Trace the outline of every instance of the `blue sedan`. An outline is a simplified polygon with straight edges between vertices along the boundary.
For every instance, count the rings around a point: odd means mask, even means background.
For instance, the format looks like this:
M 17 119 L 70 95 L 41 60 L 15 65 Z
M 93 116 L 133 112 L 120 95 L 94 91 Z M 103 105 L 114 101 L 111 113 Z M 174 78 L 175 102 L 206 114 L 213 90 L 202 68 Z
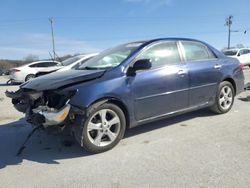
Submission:
M 26 114 L 27 121 L 34 125 L 46 128 L 51 126 L 58 127 L 62 130 L 69 129 L 81 146 L 90 152 L 97 153 L 106 151 L 114 147 L 123 137 L 126 129 L 149 122 L 203 108 L 209 108 L 214 112 L 221 114 L 228 112 L 232 107 L 235 96 L 244 89 L 243 66 L 235 59 L 227 57 L 217 50 L 206 43 L 192 39 L 174 38 L 152 40 L 128 43 L 106 50 L 85 63 L 77 70 L 55 73 L 31 80 L 21 85 L 19 90 L 15 92 L 5 92 L 11 98 L 16 109 Z

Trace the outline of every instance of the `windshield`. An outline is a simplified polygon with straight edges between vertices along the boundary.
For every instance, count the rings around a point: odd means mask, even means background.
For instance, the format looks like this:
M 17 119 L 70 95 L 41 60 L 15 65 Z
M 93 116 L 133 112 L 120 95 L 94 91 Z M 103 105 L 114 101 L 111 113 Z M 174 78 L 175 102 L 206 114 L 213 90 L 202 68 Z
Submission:
M 238 50 L 229 50 L 222 52 L 227 56 L 235 56 L 236 55 Z
M 115 67 L 119 65 L 127 58 L 137 49 L 143 44 L 138 42 L 136 43 L 131 43 L 112 48 L 108 50 L 107 50 L 93 58 L 89 60 L 85 63 L 78 68 L 80 69 L 107 69 Z
M 76 56 L 69 58 L 63 61 L 62 60 L 62 65 L 65 66 L 69 65 L 77 61 L 83 57 L 81 56 Z

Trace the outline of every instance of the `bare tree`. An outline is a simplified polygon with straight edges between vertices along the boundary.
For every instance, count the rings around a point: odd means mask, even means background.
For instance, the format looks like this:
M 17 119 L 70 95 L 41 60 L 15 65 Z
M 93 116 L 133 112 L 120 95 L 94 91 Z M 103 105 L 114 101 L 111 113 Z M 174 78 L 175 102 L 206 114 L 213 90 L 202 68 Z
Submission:
M 33 54 L 31 54 L 27 55 L 25 58 L 24 56 L 24 61 L 31 62 L 39 60 L 39 57 L 38 56 Z

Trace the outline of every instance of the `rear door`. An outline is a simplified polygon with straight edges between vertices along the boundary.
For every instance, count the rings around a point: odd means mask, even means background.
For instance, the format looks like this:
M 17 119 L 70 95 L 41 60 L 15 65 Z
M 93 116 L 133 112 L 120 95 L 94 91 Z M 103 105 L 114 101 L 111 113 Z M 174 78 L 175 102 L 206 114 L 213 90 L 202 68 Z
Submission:
M 204 105 L 210 102 L 214 101 L 219 81 L 220 81 L 222 77 L 221 70 L 222 64 L 221 60 L 217 58 L 213 52 L 204 44 L 199 42 L 193 41 L 181 41 L 181 45 L 184 52 L 185 62 L 186 60 L 187 67 L 189 74 L 189 106 L 191 107 L 195 106 Z
M 135 115 L 137 120 L 140 121 L 151 118 L 162 116 L 188 107 L 188 73 L 185 64 L 183 64 L 181 60 L 176 42 L 173 41 L 169 42 L 162 42 L 154 44 L 140 54 L 135 60 L 144 59 L 150 59 L 152 63 L 152 69 L 137 72 L 135 76 L 131 78 L 131 87 L 134 94 L 134 99 Z

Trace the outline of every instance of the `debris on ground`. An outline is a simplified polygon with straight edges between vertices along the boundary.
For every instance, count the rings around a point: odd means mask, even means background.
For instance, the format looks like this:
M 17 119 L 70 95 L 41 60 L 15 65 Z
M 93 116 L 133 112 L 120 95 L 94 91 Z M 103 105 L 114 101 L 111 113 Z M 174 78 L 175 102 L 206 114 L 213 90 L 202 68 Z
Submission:
M 42 126 L 38 126 L 36 127 L 29 133 L 24 142 L 18 151 L 16 155 L 16 156 L 20 156 L 23 151 L 26 147 L 25 145 L 33 134 L 38 130 L 41 128 L 42 128 Z
M 250 82 L 248 83 L 246 83 L 244 88 L 246 89 L 244 90 L 250 90 Z

